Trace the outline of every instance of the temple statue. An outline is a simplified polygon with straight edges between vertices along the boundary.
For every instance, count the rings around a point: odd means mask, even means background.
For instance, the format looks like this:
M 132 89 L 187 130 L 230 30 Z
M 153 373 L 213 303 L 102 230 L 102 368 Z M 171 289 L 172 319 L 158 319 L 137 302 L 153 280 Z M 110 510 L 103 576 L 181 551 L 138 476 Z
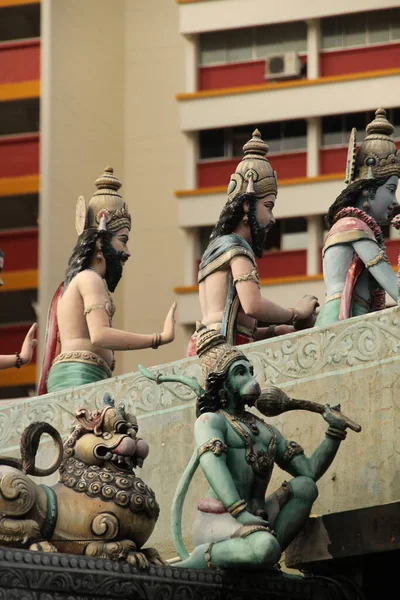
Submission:
M 284 308 L 261 296 L 256 257 L 262 257 L 266 235 L 275 222 L 273 211 L 277 195 L 277 177 L 266 157 L 268 146 L 261 138 L 260 132 L 256 129 L 252 138 L 243 146 L 244 156 L 231 177 L 227 192 L 228 199 L 210 237 L 210 242 L 202 258 L 198 275 L 200 304 L 202 313 L 201 324 L 222 332 L 230 344 L 239 345 L 312 326 L 315 321 L 315 311 L 318 301 L 314 296 L 307 296 L 298 301 L 294 308 Z M 196 355 L 196 331 L 189 342 L 188 356 Z M 257 321 L 268 324 L 268 327 L 257 327 Z
M 205 389 L 189 377 L 153 375 L 141 366 L 142 373 L 158 382 L 178 381 L 190 386 L 197 395 L 197 418 L 194 429 L 196 449 L 180 481 L 173 502 L 171 520 L 173 544 L 182 560 L 174 566 L 194 568 L 225 568 L 264 569 L 272 567 L 278 562 L 281 554 L 304 526 L 318 493 L 317 482 L 330 466 L 346 434 L 347 427 L 360 432 L 361 427 L 343 415 L 338 407 L 323 406 L 313 402 L 290 399 L 277 387 L 261 391 L 251 363 L 239 348 L 228 344 L 220 332 L 204 327 L 198 331 L 197 350 L 205 381 Z M 325 438 L 309 458 L 305 456 L 303 448 L 294 441 L 289 441 L 274 427 L 245 408 L 254 406 L 263 414 L 273 416 L 296 408 L 320 413 L 328 424 Z M 193 526 L 194 551 L 189 555 L 182 541 L 181 524 L 183 502 L 191 480 L 199 464 L 210 486 L 206 496 L 199 500 L 197 516 Z M 275 463 L 293 478 L 267 497 L 266 493 Z
M 39 389 L 39 395 L 112 377 L 114 366 L 114 351 L 150 348 L 156 349 L 161 345 L 173 342 L 175 335 L 175 303 L 170 307 L 161 333 L 147 334 L 130 333 L 113 328 L 112 323 L 115 307 L 111 296 L 122 276 L 124 264 L 130 256 L 128 247 L 131 219 L 127 206 L 119 193 L 121 184 L 110 167 L 106 167 L 104 174 L 95 181 L 97 189 L 87 206 L 83 195 L 78 200 L 76 210 L 76 229 L 79 237 L 68 263 L 64 281 L 58 288 L 51 303 L 48 316 L 44 354 Z
M 141 568 L 152 564 L 164 564 L 155 549 L 143 547 L 153 530 L 159 515 L 159 509 L 154 493 L 135 473 L 134 469 L 142 465 L 149 452 L 148 444 L 138 436 L 137 418 L 126 411 L 123 405 L 115 406 L 113 400 L 106 394 L 103 406 L 97 411 L 91 412 L 84 408 L 76 410 L 74 425 L 64 444 L 57 430 L 50 423 L 34 422 L 26 428 L 21 437 L 21 458 L 0 456 L 0 542 L 2 546 L 21 547 L 36 551 L 70 553 L 114 560 L 125 559 L 134 566 Z M 42 434 L 51 435 L 57 449 L 53 462 L 47 469 L 36 466 L 36 455 Z M 45 477 L 53 473 L 59 469 L 59 481 L 54 485 L 36 484 L 29 476 Z
M 16 367 L 18 369 L 22 366 L 30 363 L 35 348 L 37 344 L 37 341 L 35 337 L 37 329 L 37 325 L 35 322 L 30 328 L 25 338 L 20 351 L 10 355 L 0 355 L 0 370 Z M 2 274 L 4 267 L 4 253 L 0 248 L 0 287 L 3 286 Z
M 350 138 L 345 181 L 348 185 L 331 206 L 326 218 L 326 224 L 330 228 L 323 247 L 323 268 L 327 299 L 317 318 L 317 325 L 328 325 L 334 322 L 385 308 L 385 295 L 386 291 L 397 303 L 398 291 L 396 277 L 386 254 L 382 231 L 380 226 L 389 224 L 393 210 L 397 205 L 396 194 L 400 173 L 400 157 L 392 136 L 394 128 L 387 119 L 385 110 L 381 108 L 375 112 L 375 118 L 366 128 L 367 135 L 356 153 L 356 128 L 352 130 Z

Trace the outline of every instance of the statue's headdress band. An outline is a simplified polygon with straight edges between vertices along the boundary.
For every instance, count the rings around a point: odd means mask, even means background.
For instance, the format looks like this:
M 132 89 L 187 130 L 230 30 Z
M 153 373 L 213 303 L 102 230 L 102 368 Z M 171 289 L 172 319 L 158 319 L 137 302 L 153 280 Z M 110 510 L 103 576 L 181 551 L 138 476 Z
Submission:
M 211 372 L 225 374 L 231 364 L 237 360 L 248 360 L 244 353 L 237 348 L 227 343 L 224 335 L 219 331 L 202 326 L 197 331 L 197 354 L 200 360 L 202 371 L 205 380 Z

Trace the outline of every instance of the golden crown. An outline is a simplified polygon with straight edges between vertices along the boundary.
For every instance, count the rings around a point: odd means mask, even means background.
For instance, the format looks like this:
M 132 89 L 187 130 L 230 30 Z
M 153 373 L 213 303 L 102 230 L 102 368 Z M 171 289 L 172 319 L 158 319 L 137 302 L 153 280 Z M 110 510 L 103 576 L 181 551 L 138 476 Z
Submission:
M 345 183 L 349 184 L 360 179 L 369 179 L 387 176 L 396 175 L 400 177 L 400 155 L 392 136 L 394 129 L 393 125 L 389 122 L 386 116 L 386 112 L 382 107 L 376 110 L 374 120 L 366 126 L 366 131 L 367 135 L 361 144 L 357 153 L 356 148 L 356 129 L 352 128 L 349 144 L 347 162 Z
M 236 347 L 232 346 L 226 342 L 225 336 L 220 332 L 216 330 L 210 329 L 204 326 L 198 330 L 197 337 L 197 354 L 200 360 L 203 375 L 205 380 L 211 372 L 225 374 L 231 364 L 237 360 L 248 360 L 246 356 Z
M 269 148 L 266 142 L 261 138 L 261 134 L 259 130 L 255 129 L 250 140 L 243 146 L 244 157 L 238 165 L 233 175 L 232 173 L 228 189 L 228 199 L 231 200 L 244 193 L 250 191 L 255 193 L 256 198 L 262 198 L 271 193 L 277 195 L 277 178 L 276 173 L 272 168 L 266 156 L 268 152 Z
M 113 167 L 106 167 L 102 176 L 98 178 L 95 182 L 97 189 L 88 204 L 86 202 L 83 196 L 79 197 L 76 208 L 76 230 L 79 235 L 88 228 L 102 228 L 111 232 L 115 232 L 125 227 L 130 230 L 131 226 L 131 217 L 126 204 L 119 193 L 122 184 L 114 174 Z

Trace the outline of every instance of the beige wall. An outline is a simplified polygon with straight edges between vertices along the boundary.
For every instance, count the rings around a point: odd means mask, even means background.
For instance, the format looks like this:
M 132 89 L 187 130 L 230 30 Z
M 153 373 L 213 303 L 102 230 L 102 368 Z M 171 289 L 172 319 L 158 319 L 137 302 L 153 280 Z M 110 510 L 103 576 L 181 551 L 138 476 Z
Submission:
M 115 5 L 107 0 L 42 0 L 41 109 L 41 174 L 39 267 L 40 265 L 39 298 L 42 339 L 45 317 L 51 297 L 63 277 L 68 259 L 77 237 L 75 230 L 75 205 L 79 194 L 90 198 L 95 189 L 93 182 L 108 164 L 113 166 L 117 175 L 123 180 L 123 111 L 124 107 L 123 84 L 123 11 L 115 10 Z
M 51 297 L 63 277 L 67 261 L 77 237 L 74 226 L 76 199 L 83 193 L 88 200 L 95 189 L 93 183 L 107 165 L 111 164 L 124 185 L 121 191 L 131 210 L 133 223 L 130 247 L 132 255 L 116 295 L 117 312 L 115 326 L 138 332 L 161 331 L 165 314 L 174 299 L 173 287 L 182 282 L 183 264 L 182 234 L 177 226 L 177 203 L 173 190 L 183 186 L 183 136 L 179 133 L 178 110 L 174 95 L 183 85 L 183 42 L 178 33 L 178 8 L 174 3 L 152 0 L 142 3 L 102 0 L 42 0 L 41 188 L 40 211 L 40 291 L 41 339 L 43 339 L 45 317 Z M 157 357 L 149 351 L 117 357 L 117 372 L 133 371 L 139 361 L 152 364 L 180 358 L 183 354 L 183 344 L 179 337 L 174 345 L 160 350 Z
M 132 232 L 130 246 L 132 257 L 127 265 L 123 281 L 123 325 L 127 330 L 151 333 L 162 329 L 164 317 L 175 298 L 173 288 L 183 281 L 183 235 L 178 226 L 178 208 L 174 190 L 184 184 L 184 140 L 179 128 L 178 107 L 174 94 L 184 86 L 184 62 L 183 41 L 178 32 L 178 5 L 162 0 L 148 0 L 138 3 L 127 0 L 125 16 L 125 65 L 124 70 L 125 128 L 124 162 L 125 181 L 124 188 L 132 215 Z M 118 359 L 121 373 L 136 370 L 138 362 L 154 365 L 183 357 L 183 343 L 180 333 L 173 345 L 164 347 L 156 352 L 149 350 L 121 354 Z

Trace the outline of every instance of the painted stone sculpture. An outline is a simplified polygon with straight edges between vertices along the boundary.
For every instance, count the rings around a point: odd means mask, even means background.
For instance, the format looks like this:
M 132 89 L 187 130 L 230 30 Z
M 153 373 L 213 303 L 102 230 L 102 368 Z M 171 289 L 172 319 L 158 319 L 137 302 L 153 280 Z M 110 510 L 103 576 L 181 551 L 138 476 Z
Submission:
M 313 326 L 316 317 L 315 308 L 319 305 L 315 296 L 307 296 L 298 301 L 294 308 L 284 308 L 261 296 L 256 258 L 262 256 L 266 235 L 275 222 L 273 212 L 278 190 L 276 174 L 266 157 L 268 146 L 262 138 L 260 133 L 256 128 L 251 139 L 243 146 L 244 156 L 232 175 L 228 188 L 228 199 L 210 237 L 210 242 L 202 258 L 198 275 L 200 304 L 202 313 L 201 323 L 210 328 L 221 331 L 229 343 L 239 345 Z M 188 356 L 196 355 L 196 331 L 189 342 Z M 269 327 L 257 327 L 257 322 L 269 323 Z
M 63 446 L 62 441 L 57 431 L 49 423 L 34 423 L 24 430 L 21 441 L 21 460 L 0 455 L 0 544 L 27 548 L 34 550 L 80 554 L 114 560 L 125 559 L 134 566 L 145 567 L 150 563 L 163 564 L 155 549 L 142 548 L 154 529 L 159 513 L 159 508 L 153 491 L 136 475 L 133 469 L 142 465 L 149 451 L 147 443 L 137 435 L 138 429 L 136 418 L 126 412 L 123 405 L 115 406 L 110 398 L 106 396 L 104 407 L 92 413 L 83 407 L 76 412 L 76 422 Z M 58 450 L 57 458 L 49 468 L 41 469 L 35 466 L 35 458 L 42 433 L 47 433 L 53 438 Z M 38 485 L 31 480 L 29 475 L 44 477 L 53 474 L 59 467 L 59 482 L 53 486 Z
M 381 226 L 389 224 L 392 212 L 397 203 L 396 192 L 400 175 L 400 155 L 392 137 L 394 128 L 387 119 L 385 110 L 381 108 L 375 112 L 375 118 L 366 128 L 367 135 L 356 154 L 356 128 L 351 133 L 347 162 L 346 179 L 347 186 L 330 207 L 325 223 L 330 229 L 323 248 L 323 268 L 327 299 L 317 318 L 317 325 L 328 325 L 334 322 L 385 308 L 385 295 L 386 291 L 397 303 L 397 281 L 386 254 Z
M 39 395 L 89 383 L 112 377 L 114 366 L 114 352 L 147 348 L 157 349 L 161 345 L 173 342 L 175 335 L 175 302 L 166 317 L 162 333 L 138 334 L 119 330 L 111 327 L 115 308 L 110 292 L 114 292 L 123 274 L 123 267 L 130 255 L 127 245 L 131 226 L 131 217 L 126 204 L 119 193 L 121 183 L 115 175 L 111 167 L 106 167 L 104 174 L 95 181 L 97 190 L 87 205 L 82 195 L 78 200 L 76 211 L 76 229 L 79 237 L 69 260 L 64 282 L 59 286 L 52 300 L 48 315 L 45 345 L 39 388 Z
M 199 331 L 197 349 L 206 383 L 204 391 L 196 381 L 176 376 L 153 376 L 141 366 L 141 372 L 160 383 L 174 380 L 189 385 L 197 394 L 197 419 L 195 426 L 196 449 L 179 483 L 173 503 L 171 520 L 174 545 L 182 561 L 175 566 L 197 568 L 215 567 L 226 568 L 261 569 L 273 567 L 285 549 L 305 524 L 318 493 L 317 482 L 330 466 L 349 427 L 360 432 L 361 427 L 343 415 L 338 407 L 322 406 L 312 402 L 291 400 L 278 388 L 268 388 L 262 392 L 254 376 L 253 366 L 239 348 L 228 345 L 220 332 L 204 328 Z M 294 441 L 289 441 L 274 427 L 245 409 L 246 405 L 258 408 L 260 412 L 272 416 L 288 410 L 305 409 L 320 413 L 329 425 L 324 439 L 309 459 L 305 455 L 302 447 Z M 199 464 L 210 486 L 207 495 L 198 502 L 198 512 L 193 527 L 194 551 L 189 555 L 182 541 L 181 520 L 184 499 L 191 480 Z M 266 493 L 275 463 L 294 477 L 266 498 Z
M 19 369 L 22 366 L 27 364 L 31 361 L 34 350 L 37 344 L 37 341 L 35 337 L 37 329 L 37 325 L 35 322 L 31 327 L 26 335 L 20 351 L 12 355 L 0 355 L 0 370 L 12 368 L 14 367 Z M 4 267 L 4 253 L 0 248 L 0 287 L 3 286 L 2 274 Z

